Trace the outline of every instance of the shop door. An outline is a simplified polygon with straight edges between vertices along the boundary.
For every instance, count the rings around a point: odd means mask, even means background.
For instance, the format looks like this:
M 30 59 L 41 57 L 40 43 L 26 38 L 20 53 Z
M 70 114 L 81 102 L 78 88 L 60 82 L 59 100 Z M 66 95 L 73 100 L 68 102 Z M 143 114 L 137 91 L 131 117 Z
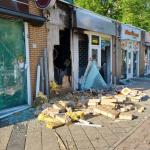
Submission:
M 25 61 L 26 63 L 25 45 L 24 30 L 24 26 L 23 22 L 17 21 L 12 21 L 5 19 L 0 19 L 0 110 L 6 109 L 22 105 L 27 104 L 27 75 Z
M 133 52 L 132 51 L 128 51 L 127 54 L 127 79 L 134 77 L 133 76 Z

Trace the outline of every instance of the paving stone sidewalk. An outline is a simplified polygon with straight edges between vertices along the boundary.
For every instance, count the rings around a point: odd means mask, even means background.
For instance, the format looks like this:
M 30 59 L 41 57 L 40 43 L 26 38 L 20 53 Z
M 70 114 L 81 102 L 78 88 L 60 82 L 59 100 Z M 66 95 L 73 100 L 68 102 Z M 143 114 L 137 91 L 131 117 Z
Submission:
M 150 101 L 145 101 L 140 103 L 147 108 L 145 112 L 141 114 L 135 113 L 138 117 L 138 118 L 131 121 L 123 121 L 115 120 L 105 117 L 101 115 L 90 119 L 89 120 L 94 123 L 103 125 L 103 128 L 87 127 L 83 127 L 74 125 L 66 126 L 61 127 L 54 130 L 47 129 L 44 125 L 40 123 L 35 119 L 14 124 L 6 126 L 0 128 L 0 150 L 59 150 L 63 150 L 62 143 L 66 146 L 68 150 L 107 150 L 112 149 L 123 150 L 129 149 L 129 150 L 134 148 L 142 150 L 150 150 L 149 146 L 150 134 L 150 129 L 149 131 L 150 124 L 150 120 L 146 118 L 148 118 L 150 114 Z M 144 80 L 135 81 L 130 85 L 134 88 L 142 88 L 150 97 L 150 86 L 149 82 Z M 56 133 L 61 138 L 56 137 Z M 141 145 L 145 145 L 142 148 Z M 60 143 L 60 138 L 62 140 Z
M 117 145 L 113 148 L 111 149 L 118 150 L 150 150 L 150 129 L 149 131 L 150 123 L 150 118 L 149 118 L 146 120 L 138 127 L 136 129 L 131 135 L 127 136 L 127 138 L 123 140 Z

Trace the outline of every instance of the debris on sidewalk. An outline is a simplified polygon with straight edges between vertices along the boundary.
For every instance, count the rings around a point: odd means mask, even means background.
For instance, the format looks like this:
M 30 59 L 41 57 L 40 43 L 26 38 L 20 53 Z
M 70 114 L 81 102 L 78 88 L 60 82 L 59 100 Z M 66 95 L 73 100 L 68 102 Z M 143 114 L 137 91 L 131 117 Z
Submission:
M 113 96 L 102 96 L 101 99 L 101 105 L 105 105 L 115 107 L 117 105 L 115 103 L 117 102 L 117 98 L 116 100 Z
M 101 128 L 102 126 L 103 125 L 92 124 L 91 122 L 80 119 L 79 118 L 79 122 L 75 123 L 75 125 L 83 126 L 94 127 Z
M 119 119 L 124 120 L 133 120 L 133 114 L 128 112 L 122 112 L 124 113 L 120 113 L 119 118 Z
M 60 126 L 67 125 L 74 123 L 77 125 L 89 126 L 94 127 L 99 127 L 102 125 L 98 125 L 92 124 L 85 120 L 86 119 L 87 119 L 89 115 L 91 117 L 97 115 L 102 115 L 112 119 L 129 120 L 133 120 L 134 118 L 133 112 L 135 111 L 140 112 L 138 113 L 144 112 L 145 108 L 139 104 L 138 104 L 146 94 L 140 91 L 127 88 L 124 88 L 120 90 L 115 89 L 109 90 L 89 90 L 82 92 L 79 91 L 71 93 L 67 95 L 63 99 L 60 99 L 54 103 L 52 104 L 42 104 L 41 108 L 41 112 L 38 117 L 39 122 L 40 121 L 45 122 L 47 127 L 52 129 Z M 133 101 L 133 98 L 137 98 L 138 96 L 138 101 Z
M 88 106 L 98 106 L 100 103 L 100 99 L 89 99 L 88 102 Z
M 145 111 L 145 107 L 142 107 L 138 109 L 138 112 L 141 113 Z

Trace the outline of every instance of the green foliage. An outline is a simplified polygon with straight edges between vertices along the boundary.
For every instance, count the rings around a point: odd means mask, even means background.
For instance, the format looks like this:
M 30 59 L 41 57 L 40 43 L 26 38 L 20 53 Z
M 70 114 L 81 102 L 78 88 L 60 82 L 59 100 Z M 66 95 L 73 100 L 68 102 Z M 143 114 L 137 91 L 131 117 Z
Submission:
M 98 0 L 75 0 L 75 4 L 82 7 L 92 11 L 99 14 L 110 17 L 114 19 L 121 19 L 122 15 L 121 14 L 122 11 L 120 5 L 120 1 L 116 0 L 100 0 L 102 1 Z
M 115 19 L 125 23 L 131 24 L 133 25 L 144 29 L 150 31 L 150 0 L 75 0 L 75 4 L 84 8 L 92 11 L 99 14 Z
M 150 1 L 148 0 L 131 0 L 133 1 L 127 0 L 122 0 L 123 10 L 123 14 L 122 21 L 125 23 L 131 24 L 144 29 L 148 31 L 150 31 Z

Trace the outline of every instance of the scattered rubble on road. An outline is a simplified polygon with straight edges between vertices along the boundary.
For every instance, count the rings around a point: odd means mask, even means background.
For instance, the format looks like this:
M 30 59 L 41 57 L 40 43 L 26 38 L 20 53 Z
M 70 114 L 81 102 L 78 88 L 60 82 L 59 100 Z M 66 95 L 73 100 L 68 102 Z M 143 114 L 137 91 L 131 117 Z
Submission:
M 69 93 L 69 94 L 65 96 L 63 100 L 61 99 L 52 104 L 51 103 L 47 103 L 43 104 L 39 109 L 39 106 L 37 107 L 36 116 L 39 112 L 38 119 L 40 121 L 45 122 L 47 127 L 52 129 L 66 124 L 68 125 L 76 121 L 76 125 L 83 125 L 97 127 L 101 127 L 101 125 L 97 125 L 91 124 L 83 119 L 88 119 L 88 116 L 101 115 L 103 115 L 109 118 L 116 119 L 126 120 L 130 120 L 134 119 L 133 111 L 137 111 L 137 112 L 141 113 L 145 111 L 144 107 L 140 105 L 140 101 L 147 95 L 139 90 L 135 90 L 127 88 L 122 88 L 124 89 L 116 89 L 109 91 L 98 90 L 100 91 L 91 90 L 82 92 L 77 92 Z

